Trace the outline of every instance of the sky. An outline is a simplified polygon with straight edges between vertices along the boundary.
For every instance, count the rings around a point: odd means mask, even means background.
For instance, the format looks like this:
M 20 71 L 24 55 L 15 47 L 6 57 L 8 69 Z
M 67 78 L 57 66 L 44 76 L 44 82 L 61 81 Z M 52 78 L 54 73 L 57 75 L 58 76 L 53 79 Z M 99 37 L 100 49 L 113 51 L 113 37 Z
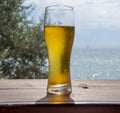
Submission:
M 75 26 L 75 36 L 74 45 L 73 47 L 96 47 L 120 47 L 120 0 L 26 0 L 25 5 L 34 4 L 32 5 L 36 8 L 35 9 L 31 17 L 32 17 L 35 22 L 37 23 L 39 19 L 39 17 L 43 18 L 44 14 L 44 10 L 46 6 L 53 5 L 68 5 L 73 7 L 74 8 Z

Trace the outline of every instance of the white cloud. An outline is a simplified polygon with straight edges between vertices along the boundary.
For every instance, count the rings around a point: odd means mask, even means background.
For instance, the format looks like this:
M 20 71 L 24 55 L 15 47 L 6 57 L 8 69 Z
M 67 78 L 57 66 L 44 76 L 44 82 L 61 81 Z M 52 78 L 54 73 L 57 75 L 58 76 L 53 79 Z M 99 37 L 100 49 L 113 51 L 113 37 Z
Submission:
M 87 2 L 83 4 L 85 5 L 80 5 L 82 6 L 78 8 L 79 15 L 75 18 L 77 18 L 77 22 L 79 20 L 81 24 L 82 22 L 83 26 L 88 27 L 94 27 L 92 28 L 101 27 L 120 27 L 120 1 L 106 0 L 97 0 L 99 1 L 95 0 L 88 0 L 92 2 Z
M 40 4 L 40 0 L 25 0 L 25 3 L 26 5 L 33 4 L 38 6 Z
M 95 28 L 100 27 L 120 27 L 120 0 L 26 0 L 26 4 L 30 4 L 31 3 L 35 5 L 36 7 L 36 12 L 44 11 L 45 6 L 53 5 L 57 4 L 61 4 L 73 6 L 75 10 L 75 15 L 76 25 L 79 29 L 79 25 L 81 27 Z

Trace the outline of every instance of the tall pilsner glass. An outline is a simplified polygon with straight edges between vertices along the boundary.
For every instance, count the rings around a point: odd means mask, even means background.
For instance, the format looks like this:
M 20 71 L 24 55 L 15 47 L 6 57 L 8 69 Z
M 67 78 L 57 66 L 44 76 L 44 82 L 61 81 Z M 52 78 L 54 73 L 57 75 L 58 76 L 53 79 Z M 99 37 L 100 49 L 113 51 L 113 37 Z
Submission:
M 46 7 L 45 12 L 44 23 L 45 21 L 44 26 L 45 39 L 47 47 L 48 52 L 49 68 L 48 83 L 47 90 L 48 94 L 70 94 L 72 90 L 71 86 L 70 71 L 70 59 L 71 53 L 74 37 L 74 21 L 73 8 L 69 6 L 61 6 L 57 5 L 55 6 L 50 6 Z

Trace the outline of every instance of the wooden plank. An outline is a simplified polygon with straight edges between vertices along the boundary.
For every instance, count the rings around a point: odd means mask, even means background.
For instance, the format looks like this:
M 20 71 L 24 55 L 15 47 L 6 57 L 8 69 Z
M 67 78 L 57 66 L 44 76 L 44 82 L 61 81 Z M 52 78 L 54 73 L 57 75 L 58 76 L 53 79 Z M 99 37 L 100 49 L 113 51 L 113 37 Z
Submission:
M 97 104 L 93 105 L 95 104 L 91 105 L 88 104 L 84 105 L 67 105 L 69 104 L 65 105 L 46 105 L 42 104 L 44 105 L 26 105 L 18 106 L 4 107 L 0 107 L 0 113 L 120 113 L 120 106 L 118 105 L 95 105 Z
M 64 95 L 62 96 L 46 95 L 47 81 L 48 80 L 43 80 L 39 79 L 41 80 L 0 80 L 0 113 L 58 113 L 68 113 L 116 113 L 120 113 L 120 82 L 119 80 L 113 81 L 115 80 L 97 80 L 93 81 L 85 80 L 73 80 L 72 83 L 72 87 L 73 91 L 71 95 L 70 96 Z
M 43 80 L 39 79 L 41 80 L 0 80 L 0 105 L 9 105 L 7 106 L 14 105 L 26 105 L 35 104 L 60 104 L 60 103 L 64 104 L 68 103 L 73 104 L 96 104 L 118 104 L 119 106 L 120 102 L 120 81 L 118 80 L 77 80 L 73 80 L 72 83 L 72 88 L 73 90 L 71 95 L 69 96 L 71 97 L 61 96 L 57 97 L 49 95 L 46 96 L 46 94 L 47 80 Z

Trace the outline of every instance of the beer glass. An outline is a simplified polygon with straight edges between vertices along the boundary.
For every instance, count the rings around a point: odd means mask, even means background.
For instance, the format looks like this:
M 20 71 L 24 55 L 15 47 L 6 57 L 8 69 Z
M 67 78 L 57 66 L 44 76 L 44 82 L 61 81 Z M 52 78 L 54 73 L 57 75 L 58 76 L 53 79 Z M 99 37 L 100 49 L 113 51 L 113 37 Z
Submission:
M 45 39 L 47 47 L 48 54 L 49 68 L 48 79 L 48 83 L 47 90 L 48 94 L 70 94 L 72 90 L 71 86 L 70 69 L 70 59 L 71 53 L 74 37 L 74 21 L 73 8 L 69 6 L 65 6 L 58 5 L 54 6 L 49 6 L 45 8 L 44 25 L 44 29 Z

